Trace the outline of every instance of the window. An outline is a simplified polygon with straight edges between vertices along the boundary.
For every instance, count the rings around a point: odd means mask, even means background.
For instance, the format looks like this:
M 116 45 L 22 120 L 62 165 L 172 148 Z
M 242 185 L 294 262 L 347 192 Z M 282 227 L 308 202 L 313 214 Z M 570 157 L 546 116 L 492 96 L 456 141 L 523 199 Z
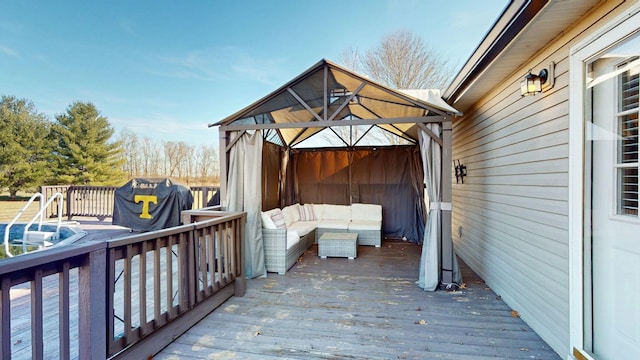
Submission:
M 618 67 L 618 103 L 616 116 L 617 128 L 617 159 L 616 163 L 617 175 L 617 215 L 638 217 L 638 191 L 639 187 L 638 176 L 639 159 L 638 154 L 639 135 L 638 130 L 639 100 L 639 81 L 640 61 L 636 56 Z

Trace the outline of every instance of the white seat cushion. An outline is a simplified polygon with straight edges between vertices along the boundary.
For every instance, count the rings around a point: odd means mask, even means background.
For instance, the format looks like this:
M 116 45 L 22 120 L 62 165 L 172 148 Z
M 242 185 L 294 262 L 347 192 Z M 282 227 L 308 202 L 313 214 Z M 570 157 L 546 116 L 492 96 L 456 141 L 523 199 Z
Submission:
M 299 236 L 304 236 L 308 234 L 314 230 L 317 226 L 317 222 L 315 221 L 299 221 L 292 224 L 287 228 L 290 230 L 295 231 L 297 232 Z
M 380 221 L 352 221 L 349 225 L 348 229 L 351 230 L 381 230 L 382 222 Z
M 335 229 L 348 230 L 349 225 L 350 221 L 346 220 L 321 220 L 323 221 L 319 221 L 317 226 L 318 228 L 331 229 Z

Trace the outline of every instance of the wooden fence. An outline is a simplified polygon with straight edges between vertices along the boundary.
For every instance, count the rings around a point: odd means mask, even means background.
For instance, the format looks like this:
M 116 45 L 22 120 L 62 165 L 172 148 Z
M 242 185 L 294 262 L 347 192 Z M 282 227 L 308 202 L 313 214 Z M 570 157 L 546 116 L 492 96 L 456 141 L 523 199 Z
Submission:
M 57 192 L 62 193 L 64 198 L 63 211 L 62 215 L 67 217 L 70 221 L 74 216 L 80 216 L 95 217 L 101 220 L 113 216 L 114 196 L 115 191 L 119 187 L 107 186 L 87 186 L 65 185 L 58 185 L 54 186 L 41 186 L 39 191 L 43 194 L 44 202 Z M 219 188 L 215 186 L 191 186 L 190 189 L 193 195 L 193 202 L 192 209 L 198 209 L 206 207 L 208 202 Z M 57 202 L 53 201 L 45 211 L 44 216 L 48 218 L 52 218 L 57 216 L 58 209 Z
M 231 296 L 243 296 L 246 288 L 243 254 L 245 214 L 205 210 L 182 213 L 186 225 L 98 243 L 66 246 L 14 257 L 0 262 L 0 359 L 78 358 L 83 359 L 147 359 L 159 351 Z

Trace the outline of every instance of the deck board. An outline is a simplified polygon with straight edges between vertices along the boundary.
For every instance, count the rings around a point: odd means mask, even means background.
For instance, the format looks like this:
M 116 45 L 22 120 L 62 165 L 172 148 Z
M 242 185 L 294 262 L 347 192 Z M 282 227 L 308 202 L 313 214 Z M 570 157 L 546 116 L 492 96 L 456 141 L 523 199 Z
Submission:
M 467 288 L 454 292 L 424 292 L 415 285 L 421 246 L 400 241 L 385 241 L 381 248 L 362 246 L 358 248 L 358 257 L 353 260 L 335 258 L 319 259 L 315 244 L 286 275 L 268 274 L 268 278 L 250 279 L 245 297 L 233 297 L 162 351 L 153 359 L 215 359 L 219 358 L 252 359 L 288 358 L 295 359 L 439 359 L 560 359 L 547 344 L 519 318 L 513 316 L 510 308 L 465 265 L 460 263 Z

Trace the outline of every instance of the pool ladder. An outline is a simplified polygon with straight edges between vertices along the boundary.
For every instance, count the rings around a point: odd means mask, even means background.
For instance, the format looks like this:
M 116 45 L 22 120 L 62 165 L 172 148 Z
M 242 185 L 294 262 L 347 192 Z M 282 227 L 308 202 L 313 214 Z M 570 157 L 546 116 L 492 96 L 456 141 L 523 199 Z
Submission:
M 11 253 L 11 244 L 9 240 L 10 229 L 16 222 L 30 205 L 37 199 L 39 199 L 40 208 L 36 215 L 25 225 L 23 237 L 21 241 L 14 241 L 17 243 L 21 243 L 23 247 L 23 253 L 27 253 L 27 246 L 36 246 L 40 249 L 52 245 L 52 241 L 59 238 L 59 233 L 62 220 L 63 195 L 59 192 L 55 193 L 43 204 L 44 196 L 40 193 L 35 193 L 7 226 L 6 225 L 4 236 L 4 245 L 7 256 L 12 257 L 15 255 Z M 58 206 L 56 231 L 52 232 L 48 231 L 42 231 L 43 217 L 44 212 L 52 202 L 58 198 Z M 30 228 L 39 217 L 37 230 L 28 230 Z

